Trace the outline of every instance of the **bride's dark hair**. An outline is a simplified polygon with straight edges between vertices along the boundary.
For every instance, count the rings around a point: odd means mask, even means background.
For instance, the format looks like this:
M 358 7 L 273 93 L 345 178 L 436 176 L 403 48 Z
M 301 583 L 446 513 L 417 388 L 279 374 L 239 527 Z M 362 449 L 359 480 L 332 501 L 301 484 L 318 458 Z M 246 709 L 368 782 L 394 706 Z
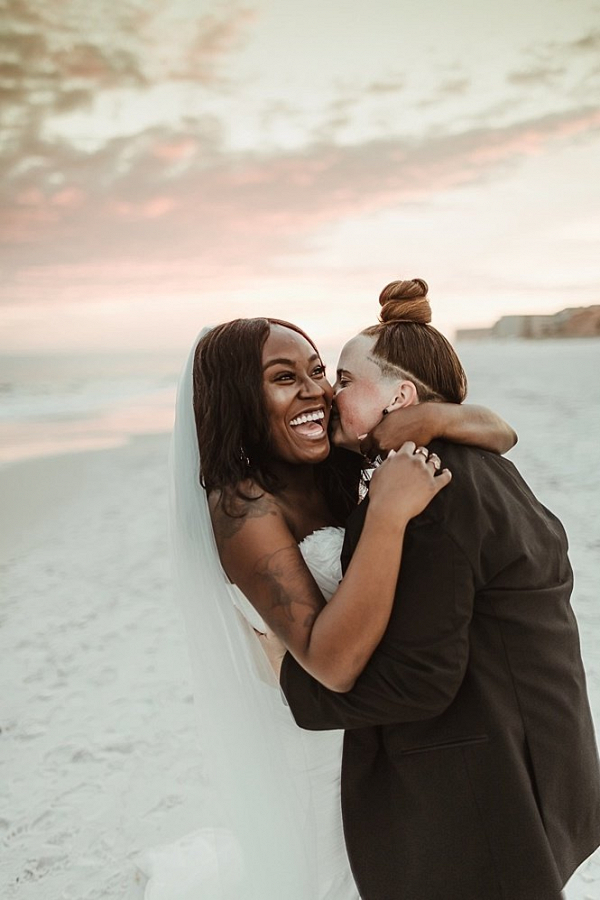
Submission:
M 447 339 L 430 324 L 432 316 L 428 296 L 428 284 L 422 279 L 392 281 L 382 291 L 379 298 L 381 308 L 379 324 L 365 329 L 362 333 L 376 338 L 372 352 L 382 371 L 400 370 L 403 375 L 414 383 L 420 401 L 433 400 L 460 403 L 465 399 L 467 391 L 467 378 L 456 352 Z
M 249 478 L 265 492 L 276 494 L 285 486 L 274 470 L 269 420 L 263 390 L 262 354 L 272 324 L 289 328 L 302 336 L 318 351 L 313 342 L 300 328 L 286 321 L 270 318 L 250 318 L 233 320 L 215 327 L 202 337 L 196 348 L 193 371 L 193 396 L 195 423 L 200 454 L 200 482 L 208 493 L 215 490 L 221 491 L 226 513 L 233 514 L 236 497 L 250 500 L 240 486 Z M 357 502 L 361 468 L 360 456 L 333 447 L 326 461 L 316 464 L 316 477 L 332 513 L 342 523 Z

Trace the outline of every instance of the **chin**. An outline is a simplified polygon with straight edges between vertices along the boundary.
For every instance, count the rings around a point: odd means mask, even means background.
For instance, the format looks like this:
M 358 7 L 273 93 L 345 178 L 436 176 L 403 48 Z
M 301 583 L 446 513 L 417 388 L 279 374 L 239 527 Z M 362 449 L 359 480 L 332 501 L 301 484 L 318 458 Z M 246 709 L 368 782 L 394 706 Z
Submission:
M 284 458 L 293 463 L 298 465 L 313 464 L 317 464 L 322 462 L 329 456 L 331 449 L 330 439 L 325 442 L 321 442 L 319 447 L 314 447 L 305 452 L 296 450 L 291 453 L 285 454 Z
M 320 451 L 313 456 L 313 462 L 321 462 L 325 460 L 329 455 L 331 451 L 331 444 L 329 439 L 326 444 L 320 450 Z

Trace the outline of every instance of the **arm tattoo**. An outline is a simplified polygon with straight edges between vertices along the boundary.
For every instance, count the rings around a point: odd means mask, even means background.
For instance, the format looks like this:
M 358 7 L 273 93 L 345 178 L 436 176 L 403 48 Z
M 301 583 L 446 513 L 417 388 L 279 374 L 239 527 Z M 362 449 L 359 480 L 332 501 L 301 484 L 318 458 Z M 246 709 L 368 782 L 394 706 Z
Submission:
M 261 592 L 268 610 L 277 614 L 279 636 L 284 639 L 290 636 L 294 626 L 304 628 L 309 634 L 314 622 L 325 602 L 318 591 L 310 591 L 306 577 L 306 568 L 296 543 L 292 543 L 259 557 L 254 563 L 253 573 L 261 587 Z M 248 519 L 281 515 L 277 505 L 271 498 L 263 495 L 255 500 L 241 501 L 234 511 L 241 514 L 230 516 L 217 505 L 213 517 L 213 528 L 218 546 L 222 545 L 239 533 Z
M 255 572 L 264 584 L 266 597 L 272 610 L 280 609 L 283 614 L 281 624 L 286 632 L 285 624 L 293 625 L 297 622 L 298 607 L 303 608 L 304 616 L 301 620 L 301 626 L 310 630 L 324 602 L 319 604 L 317 598 L 306 596 L 306 585 L 303 559 L 298 559 L 297 545 L 291 544 L 260 558 L 256 563 Z M 298 587 L 296 591 L 291 591 L 294 586 Z
M 233 516 L 228 514 L 223 510 L 217 507 L 218 511 L 213 518 L 213 527 L 217 541 L 230 539 L 238 533 L 249 518 L 257 518 L 277 514 L 273 503 L 264 497 L 260 497 L 255 500 L 241 501 L 236 512 L 240 513 Z

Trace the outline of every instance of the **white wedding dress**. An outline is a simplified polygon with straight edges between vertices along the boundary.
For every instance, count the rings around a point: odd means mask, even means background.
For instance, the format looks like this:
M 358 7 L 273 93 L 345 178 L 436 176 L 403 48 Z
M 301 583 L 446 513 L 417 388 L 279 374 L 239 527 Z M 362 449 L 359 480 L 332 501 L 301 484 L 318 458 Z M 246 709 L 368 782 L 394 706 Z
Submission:
M 318 893 L 303 900 L 359 900 L 359 894 L 350 869 L 344 841 L 340 803 L 341 764 L 343 731 L 312 732 L 301 729 L 296 725 L 279 687 L 272 687 L 281 695 L 273 714 L 278 717 L 277 728 L 300 802 L 301 820 L 297 822 L 298 841 L 314 847 L 314 881 Z M 172 844 L 145 852 L 137 864 L 147 878 L 143 900 L 229 900 L 229 896 L 244 900 L 243 887 L 229 889 L 223 886 L 218 874 L 218 860 L 226 859 L 231 872 L 243 882 L 239 852 L 232 834 L 225 829 L 201 829 Z M 325 598 L 329 599 L 341 580 L 340 552 L 343 540 L 343 528 L 325 527 L 308 536 L 299 544 L 302 554 Z M 249 624 L 258 630 L 266 630 L 265 624 L 244 595 L 235 588 L 230 597 Z M 285 860 L 277 859 L 278 847 L 273 847 L 274 863 L 285 865 Z M 279 897 L 264 897 L 264 900 L 287 900 Z

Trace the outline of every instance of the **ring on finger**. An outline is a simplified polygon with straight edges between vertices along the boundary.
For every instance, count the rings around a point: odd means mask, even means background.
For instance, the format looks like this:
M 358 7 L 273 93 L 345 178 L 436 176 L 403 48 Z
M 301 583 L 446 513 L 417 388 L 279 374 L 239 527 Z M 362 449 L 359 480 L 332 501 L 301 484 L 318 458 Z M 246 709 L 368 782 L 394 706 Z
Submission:
M 426 460 L 429 456 L 429 452 L 427 448 L 420 446 L 422 447 L 417 447 L 414 452 L 414 455 L 419 454 L 423 455 Z
M 434 468 L 438 471 L 440 470 L 442 465 L 440 457 L 435 453 L 431 453 L 428 458 L 428 462 L 432 463 Z

